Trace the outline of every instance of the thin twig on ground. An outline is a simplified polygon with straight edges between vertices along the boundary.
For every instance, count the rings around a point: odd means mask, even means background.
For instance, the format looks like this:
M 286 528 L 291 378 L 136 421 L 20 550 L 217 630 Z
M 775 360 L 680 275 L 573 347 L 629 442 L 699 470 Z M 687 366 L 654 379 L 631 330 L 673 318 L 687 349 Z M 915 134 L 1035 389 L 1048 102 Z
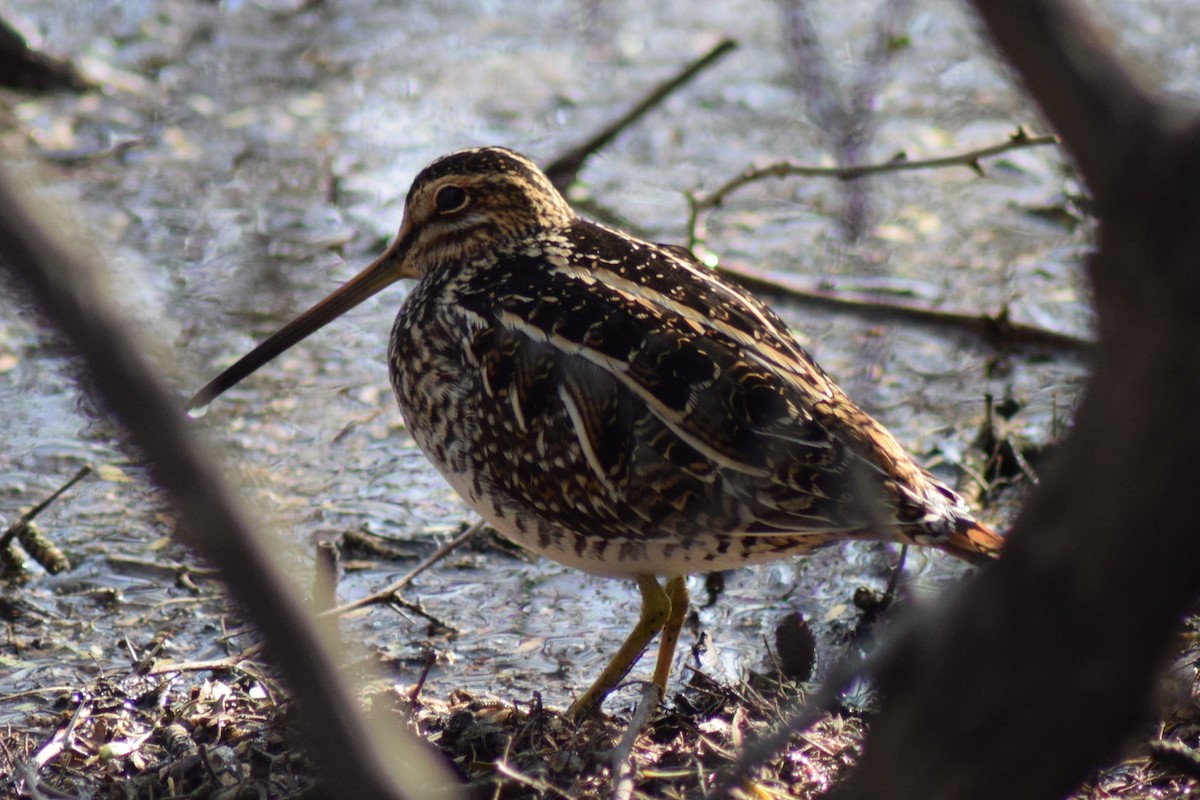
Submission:
M 0 536 L 0 548 L 4 547 L 19 533 L 21 528 L 33 520 L 50 505 L 81 480 L 92 472 L 92 467 L 85 465 L 76 472 L 74 476 L 67 481 L 50 495 L 26 512 Z
M 611 754 L 611 769 L 613 784 L 612 800 L 631 800 L 635 786 L 636 768 L 633 758 L 633 748 L 637 739 L 645 729 L 653 712 L 657 709 L 662 700 L 662 692 L 656 683 L 650 682 L 646 686 L 621 740 Z
M 444 558 L 482 530 L 485 524 L 482 520 L 474 523 L 457 536 L 441 546 L 432 554 L 403 576 L 388 587 L 353 601 L 322 612 L 316 616 L 321 617 L 342 615 L 366 606 L 397 601 L 399 593 L 416 577 Z
M 495 764 L 495 768 L 498 773 L 522 785 L 535 790 L 542 796 L 553 794 L 566 800 L 577 800 L 579 799 L 554 785 L 544 780 L 526 775 L 517 770 L 501 758 Z M 497 788 L 496 797 L 500 796 L 499 788 Z
M 146 671 L 146 675 L 158 675 L 187 672 L 202 672 L 209 671 L 213 672 L 230 671 L 239 672 L 256 680 L 263 680 L 263 675 L 256 670 L 244 666 L 245 662 L 257 657 L 261 657 L 261 648 L 258 644 L 248 648 L 241 653 L 217 659 L 178 662 L 166 661 L 156 663 Z

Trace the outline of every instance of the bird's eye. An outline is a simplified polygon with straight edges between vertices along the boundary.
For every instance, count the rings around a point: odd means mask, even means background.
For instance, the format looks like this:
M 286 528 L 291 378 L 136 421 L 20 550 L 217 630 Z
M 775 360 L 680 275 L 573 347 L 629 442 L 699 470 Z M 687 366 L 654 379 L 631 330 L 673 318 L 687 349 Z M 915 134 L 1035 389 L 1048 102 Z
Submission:
M 439 213 L 448 214 L 462 210 L 467 205 L 468 199 L 467 192 L 459 186 L 449 185 L 440 189 L 436 196 L 436 206 Z

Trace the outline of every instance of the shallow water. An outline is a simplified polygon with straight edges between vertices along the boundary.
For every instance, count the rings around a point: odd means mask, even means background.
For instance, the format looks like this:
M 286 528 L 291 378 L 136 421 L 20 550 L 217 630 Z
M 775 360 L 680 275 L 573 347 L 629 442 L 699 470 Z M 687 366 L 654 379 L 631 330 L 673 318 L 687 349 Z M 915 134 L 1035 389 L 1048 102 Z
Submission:
M 9 166 L 64 211 L 63 232 L 105 256 L 115 293 L 182 397 L 372 259 L 395 230 L 411 176 L 433 157 L 458 147 L 497 142 L 545 162 L 576 143 L 725 35 L 742 46 L 588 162 L 582 176 L 587 197 L 659 241 L 683 240 L 687 191 L 709 190 L 754 161 L 829 162 L 819 129 L 805 114 L 776 4 L 693 4 L 457 2 L 452 4 L 327 2 L 305 11 L 301 2 L 77 4 L 68 0 L 12 0 L 8 7 L 55 52 L 74 55 L 107 89 L 79 97 L 2 96 Z M 0 303 L 1 510 L 10 520 L 86 463 L 116 466 L 54 505 L 41 520 L 77 563 L 71 574 L 2 588 L 9 601 L 33 604 L 14 630 L 32 642 L 0 676 L 0 697 L 98 671 L 129 668 L 125 636 L 139 645 L 168 630 L 176 659 L 210 658 L 236 617 L 220 618 L 154 564 L 195 563 L 169 536 L 174 522 L 119 448 L 117 433 L 79 395 L 68 356 L 16 300 Z M 869 234 L 847 243 L 838 221 L 845 195 L 837 182 L 808 179 L 762 183 L 736 196 L 708 219 L 708 247 L 721 257 L 852 288 L 884 285 L 932 307 L 994 313 L 1006 306 L 1017 320 L 1086 336 L 1090 320 L 1080 272 L 1090 233 L 1046 220 L 1077 187 L 1054 147 L 989 160 L 985 179 L 964 168 L 883 176 L 869 182 Z M 196 422 L 281 542 L 294 573 L 308 575 L 312 541 L 359 528 L 413 542 L 424 553 L 472 517 L 411 443 L 391 397 L 383 359 L 390 323 L 406 289 L 397 286 L 338 321 L 219 400 Z M 414 681 L 429 648 L 440 654 L 427 692 L 459 687 L 523 700 L 538 689 L 549 703 L 565 703 L 593 677 L 636 617 L 637 595 L 628 584 L 589 578 L 554 564 L 475 547 L 417 578 L 407 595 L 458 631 L 452 638 L 429 635 L 427 621 L 380 609 L 345 621 L 346 638 L 394 658 L 398 682 Z M 1084 370 L 1074 359 L 1025 353 L 1002 356 L 972 340 L 775 303 L 824 366 L 920 456 L 952 480 L 983 414 L 985 394 L 1018 398 L 1020 431 L 1039 443 L 1062 431 Z M 1039 133 L 1045 128 L 977 38 L 956 3 L 921 3 L 906 23 L 877 98 L 878 128 L 869 159 L 934 156 L 1001 141 L 1020 123 Z M 703 667 L 724 679 L 763 665 L 773 622 L 795 608 L 815 622 L 824 662 L 838 657 L 857 614 L 850 601 L 857 586 L 882 587 L 895 554 L 888 548 L 859 545 L 733 574 L 716 605 L 699 610 L 699 625 L 712 639 Z M 1174 18 L 1184 4 L 1122 3 L 1109 13 L 1147 67 L 1170 75 L 1177 91 L 1197 91 L 1196 46 Z M 847 80 L 859 67 L 875 6 L 855 1 L 817 19 L 835 74 Z M 911 558 L 909 590 L 921 599 L 956 581 L 961 570 L 937 555 Z M 338 587 L 343 600 L 377 589 L 413 566 L 399 562 L 350 573 Z M 0 722 L 30 710 L 15 701 L 0 707 Z

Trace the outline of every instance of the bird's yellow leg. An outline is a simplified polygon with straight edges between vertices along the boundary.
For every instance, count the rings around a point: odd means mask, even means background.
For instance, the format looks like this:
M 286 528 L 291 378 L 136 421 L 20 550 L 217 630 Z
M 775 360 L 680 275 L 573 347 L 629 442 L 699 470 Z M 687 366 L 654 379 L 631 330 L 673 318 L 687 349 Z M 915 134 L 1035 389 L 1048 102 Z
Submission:
M 651 640 L 673 617 L 672 600 L 652 575 L 639 575 L 636 580 L 642 600 L 639 620 L 620 648 L 590 688 L 573 703 L 567 713 L 569 717 L 580 718 L 590 713 L 625 676 L 641 656 Z M 668 658 L 667 669 L 669 673 L 670 662 Z M 678 629 L 674 638 L 678 639 Z
M 685 576 L 678 576 L 667 580 L 664 589 L 670 604 L 670 613 L 662 629 L 662 633 L 654 677 L 654 682 L 660 687 L 660 697 L 666 697 L 667 684 L 672 667 L 674 654 L 681 630 L 689 608 L 690 599 Z

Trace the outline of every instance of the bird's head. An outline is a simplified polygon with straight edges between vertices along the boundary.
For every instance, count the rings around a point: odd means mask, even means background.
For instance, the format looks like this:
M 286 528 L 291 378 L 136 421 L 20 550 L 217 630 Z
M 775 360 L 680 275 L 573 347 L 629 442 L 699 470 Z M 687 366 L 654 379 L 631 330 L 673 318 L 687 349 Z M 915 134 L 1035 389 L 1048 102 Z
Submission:
M 405 278 L 419 279 L 436 267 L 479 258 L 493 250 L 510 246 L 540 231 L 566 226 L 576 215 L 539 167 L 518 153 L 497 146 L 459 151 L 439 158 L 416 176 L 407 196 L 403 221 L 394 242 L 380 257 L 340 288 L 271 336 L 199 391 L 188 403 L 189 410 L 203 407 L 288 348 L 398 280 Z
M 576 217 L 574 211 L 537 166 L 518 153 L 496 146 L 454 152 L 433 162 L 416 176 L 407 197 L 403 222 L 390 252 L 400 277 L 419 278 L 433 265 L 469 260 L 524 239 L 538 231 L 564 227 Z

